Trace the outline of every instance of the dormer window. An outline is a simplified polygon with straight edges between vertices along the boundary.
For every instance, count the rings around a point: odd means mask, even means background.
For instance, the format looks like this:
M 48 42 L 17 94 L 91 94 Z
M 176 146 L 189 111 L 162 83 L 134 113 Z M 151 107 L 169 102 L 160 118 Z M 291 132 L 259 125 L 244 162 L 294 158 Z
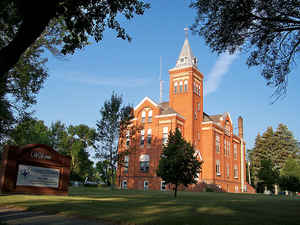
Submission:
M 177 88 L 178 84 L 177 81 L 174 85 L 174 94 L 177 94 Z
M 188 81 L 186 79 L 184 82 L 184 92 L 187 92 L 188 88 Z

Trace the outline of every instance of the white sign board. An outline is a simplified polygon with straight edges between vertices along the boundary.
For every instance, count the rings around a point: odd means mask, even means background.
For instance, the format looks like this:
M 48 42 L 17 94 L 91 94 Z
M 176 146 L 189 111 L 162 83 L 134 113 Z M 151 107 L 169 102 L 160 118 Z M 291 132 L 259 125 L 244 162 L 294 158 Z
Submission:
M 20 164 L 18 170 L 17 182 L 16 185 L 28 186 L 45 187 L 58 188 L 59 182 L 59 169 L 46 168 L 42 167 L 33 166 L 25 165 Z

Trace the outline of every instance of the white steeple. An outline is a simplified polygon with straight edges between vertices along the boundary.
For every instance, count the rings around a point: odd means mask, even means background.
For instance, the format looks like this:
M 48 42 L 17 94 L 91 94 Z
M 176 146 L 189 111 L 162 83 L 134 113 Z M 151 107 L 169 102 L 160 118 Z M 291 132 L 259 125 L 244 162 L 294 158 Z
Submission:
M 184 43 L 177 61 L 175 69 L 180 68 L 193 66 L 197 68 L 197 64 L 198 60 L 197 59 L 193 54 L 191 48 L 189 44 L 188 37 L 188 28 L 185 28 L 186 36 Z

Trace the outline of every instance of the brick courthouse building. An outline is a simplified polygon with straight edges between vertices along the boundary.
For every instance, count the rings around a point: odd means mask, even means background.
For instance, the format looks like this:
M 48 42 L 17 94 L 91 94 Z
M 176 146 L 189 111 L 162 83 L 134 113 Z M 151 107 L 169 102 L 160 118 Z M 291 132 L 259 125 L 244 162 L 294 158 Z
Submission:
M 246 181 L 245 143 L 243 139 L 243 119 L 239 116 L 238 123 L 238 135 L 233 134 L 233 124 L 229 113 L 210 115 L 206 114 L 203 110 L 203 74 L 197 69 L 197 59 L 193 55 L 187 38 L 186 38 L 175 67 L 169 70 L 170 79 L 169 102 L 163 102 L 158 104 L 146 96 L 134 109 L 134 116 L 133 123 L 143 125 L 143 129 L 138 137 L 138 141 L 136 150 L 127 156 L 125 156 L 125 162 L 126 166 L 118 169 L 117 181 L 123 189 L 140 189 L 163 190 L 168 189 L 160 177 L 156 176 L 156 170 L 158 166 L 162 148 L 162 143 L 166 143 L 169 131 L 178 128 L 186 140 L 194 145 L 198 159 L 203 161 L 202 170 L 198 177 L 198 182 L 212 183 L 217 185 L 225 191 L 232 192 L 248 192 L 253 190 Z M 189 188 L 196 188 L 192 184 Z M 129 137 L 126 143 L 129 144 Z M 121 149 L 126 148 L 126 144 Z

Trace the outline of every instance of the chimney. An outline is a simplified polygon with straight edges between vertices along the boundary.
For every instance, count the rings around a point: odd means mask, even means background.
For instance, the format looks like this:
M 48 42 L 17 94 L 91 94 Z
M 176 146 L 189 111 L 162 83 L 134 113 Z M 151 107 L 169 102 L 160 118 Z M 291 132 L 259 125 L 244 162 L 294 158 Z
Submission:
M 238 129 L 239 137 L 242 138 L 243 138 L 243 118 L 240 116 L 239 115 L 238 122 Z

